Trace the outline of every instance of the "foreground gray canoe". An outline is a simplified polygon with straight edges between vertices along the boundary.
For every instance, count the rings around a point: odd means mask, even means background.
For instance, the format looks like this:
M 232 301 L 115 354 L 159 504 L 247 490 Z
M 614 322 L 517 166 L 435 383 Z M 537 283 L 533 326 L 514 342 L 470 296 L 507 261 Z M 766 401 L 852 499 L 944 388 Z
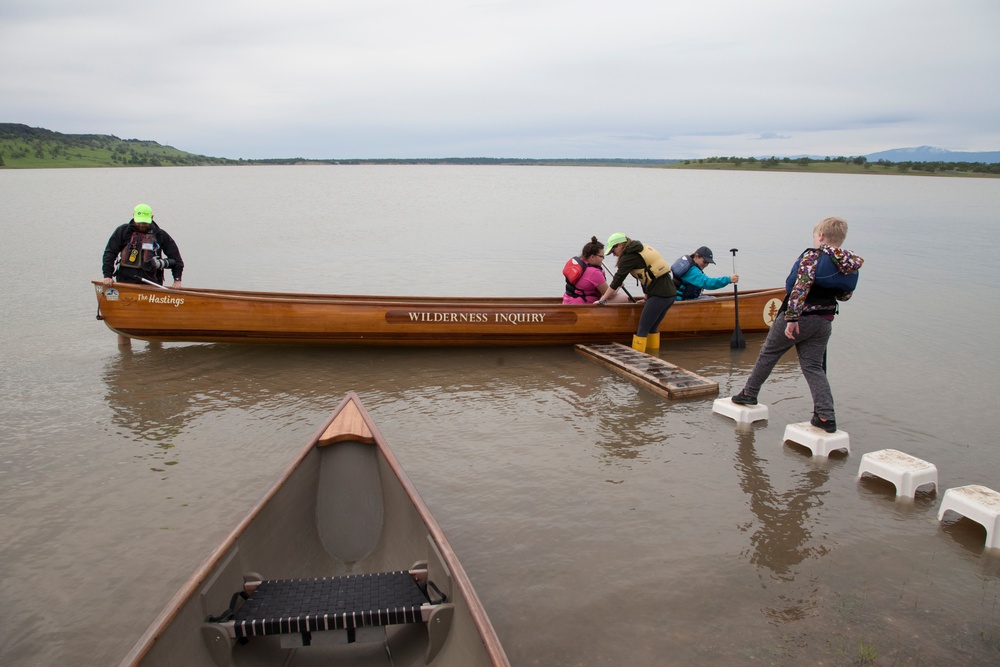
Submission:
M 267 493 L 182 587 L 121 664 L 223 667 L 279 665 L 423 666 L 452 667 L 509 666 L 505 653 L 466 574 L 440 528 L 417 493 L 355 393 L 349 394 Z

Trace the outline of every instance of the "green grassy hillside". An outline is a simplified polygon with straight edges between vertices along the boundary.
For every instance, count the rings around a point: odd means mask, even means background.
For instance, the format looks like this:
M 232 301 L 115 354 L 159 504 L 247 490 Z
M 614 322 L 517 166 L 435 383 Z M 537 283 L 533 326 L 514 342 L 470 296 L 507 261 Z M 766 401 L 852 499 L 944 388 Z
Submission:
M 12 168 L 150 166 L 177 166 L 239 164 L 240 161 L 196 155 L 154 142 L 131 139 L 124 140 L 111 135 L 77 135 L 65 134 L 19 124 L 0 124 L 0 167 Z

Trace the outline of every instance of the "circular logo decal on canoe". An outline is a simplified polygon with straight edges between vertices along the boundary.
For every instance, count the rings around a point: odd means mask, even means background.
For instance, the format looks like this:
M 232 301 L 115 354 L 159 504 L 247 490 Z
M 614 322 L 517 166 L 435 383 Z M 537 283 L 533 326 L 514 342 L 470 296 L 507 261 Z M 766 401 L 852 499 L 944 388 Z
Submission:
M 781 299 L 771 298 L 764 306 L 762 315 L 764 323 L 769 327 L 773 324 L 776 319 L 782 303 Z

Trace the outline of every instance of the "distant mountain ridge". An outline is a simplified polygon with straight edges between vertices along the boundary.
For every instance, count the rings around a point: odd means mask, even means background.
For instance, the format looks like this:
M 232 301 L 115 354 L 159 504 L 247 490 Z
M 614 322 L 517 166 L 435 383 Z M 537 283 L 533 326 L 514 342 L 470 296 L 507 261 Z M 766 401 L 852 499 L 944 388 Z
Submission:
M 893 162 L 963 162 L 996 163 L 1000 162 L 1000 151 L 974 152 L 958 152 L 930 146 L 921 146 L 917 147 L 892 149 L 865 155 L 869 162 L 876 162 L 882 160 Z

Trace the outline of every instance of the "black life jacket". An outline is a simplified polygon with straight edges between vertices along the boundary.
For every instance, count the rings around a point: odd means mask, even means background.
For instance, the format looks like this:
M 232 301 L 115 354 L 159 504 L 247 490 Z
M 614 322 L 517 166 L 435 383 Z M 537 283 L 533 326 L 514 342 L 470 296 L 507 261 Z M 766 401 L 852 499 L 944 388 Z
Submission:
M 132 231 L 121 252 L 120 265 L 135 269 L 141 269 L 153 256 L 159 256 L 160 247 L 152 230 L 147 233 Z

